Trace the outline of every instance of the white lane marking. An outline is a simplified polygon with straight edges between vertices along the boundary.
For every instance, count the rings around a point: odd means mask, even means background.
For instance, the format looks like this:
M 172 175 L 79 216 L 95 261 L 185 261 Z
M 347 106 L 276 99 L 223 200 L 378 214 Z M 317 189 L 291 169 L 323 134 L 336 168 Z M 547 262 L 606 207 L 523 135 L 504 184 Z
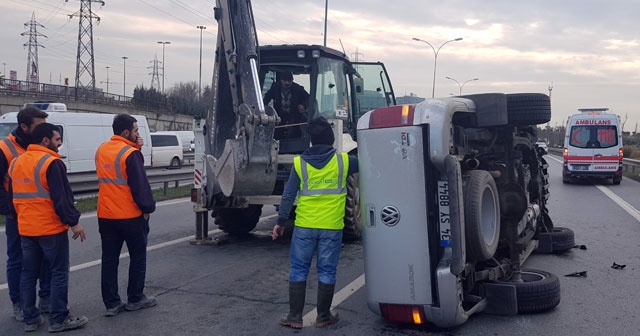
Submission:
M 614 202 L 633 217 L 640 223 L 640 212 L 634 207 L 613 192 L 609 188 L 600 185 L 596 185 L 596 187 Z
M 640 222 L 640 211 L 631 205 L 623 199 L 608 188 L 608 187 L 600 185 L 594 185 L 602 192 L 615 203 L 619 206 L 639 222 Z M 560 163 L 564 162 L 551 156 L 546 157 L 551 158 Z
M 182 198 L 178 199 L 170 200 L 160 202 L 156 204 L 156 206 L 160 206 L 171 205 L 189 202 L 191 201 L 190 198 Z M 84 213 L 86 214 L 81 215 L 80 219 L 92 218 L 97 216 L 97 212 L 93 211 L 95 212 Z M 3 226 L 4 227 L 0 227 L 0 233 L 5 232 L 5 227 Z
M 332 305 L 332 309 L 339 305 L 356 292 L 365 284 L 365 278 L 364 273 L 350 283 L 335 294 L 333 298 Z M 317 307 L 312 310 L 303 317 L 303 326 L 312 326 L 315 324 L 315 320 L 317 316 Z
M 151 251 L 162 248 L 177 244 L 188 241 L 194 238 L 194 235 L 185 237 L 173 240 L 147 247 L 147 251 Z M 70 271 L 75 271 L 99 265 L 101 264 L 101 260 L 95 260 L 70 267 Z M 121 253 L 119 257 L 121 259 L 129 257 L 129 252 Z M 223 231 L 216 229 L 208 232 L 209 236 Z M 260 218 L 263 220 L 269 219 L 278 216 L 275 214 Z M 5 283 L 0 285 L 0 290 L 7 289 L 9 284 Z

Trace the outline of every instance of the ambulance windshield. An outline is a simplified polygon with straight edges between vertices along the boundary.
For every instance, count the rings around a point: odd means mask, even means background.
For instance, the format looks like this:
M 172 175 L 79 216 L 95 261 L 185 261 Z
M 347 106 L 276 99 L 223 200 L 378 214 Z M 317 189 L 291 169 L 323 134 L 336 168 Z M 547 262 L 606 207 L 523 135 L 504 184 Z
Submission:
M 570 136 L 570 145 L 579 148 L 608 148 L 617 146 L 618 142 L 617 127 L 613 125 L 582 125 L 578 126 L 572 126 Z

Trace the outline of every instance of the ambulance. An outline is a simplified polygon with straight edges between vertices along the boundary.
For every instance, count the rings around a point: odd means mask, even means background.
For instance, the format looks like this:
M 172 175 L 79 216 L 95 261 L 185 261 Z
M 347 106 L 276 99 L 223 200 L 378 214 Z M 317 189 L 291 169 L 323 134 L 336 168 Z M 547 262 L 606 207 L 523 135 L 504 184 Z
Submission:
M 573 178 L 604 178 L 611 179 L 614 185 L 620 184 L 622 179 L 622 168 L 623 152 L 622 133 L 620 117 L 608 112 L 609 108 L 583 108 L 577 113 L 569 116 L 565 133 L 563 157 L 563 183 L 571 183 Z

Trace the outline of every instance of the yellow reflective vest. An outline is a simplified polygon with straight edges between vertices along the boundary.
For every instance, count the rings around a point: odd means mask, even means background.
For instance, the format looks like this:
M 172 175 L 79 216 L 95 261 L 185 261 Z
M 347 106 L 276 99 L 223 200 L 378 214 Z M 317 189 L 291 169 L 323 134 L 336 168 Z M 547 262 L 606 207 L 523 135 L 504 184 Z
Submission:
M 344 220 L 347 191 L 347 176 L 349 165 L 348 153 L 336 153 L 323 168 L 317 169 L 307 163 L 300 156 L 294 157 L 294 169 L 300 180 L 295 226 L 306 228 L 337 230 L 342 230 L 344 226 Z

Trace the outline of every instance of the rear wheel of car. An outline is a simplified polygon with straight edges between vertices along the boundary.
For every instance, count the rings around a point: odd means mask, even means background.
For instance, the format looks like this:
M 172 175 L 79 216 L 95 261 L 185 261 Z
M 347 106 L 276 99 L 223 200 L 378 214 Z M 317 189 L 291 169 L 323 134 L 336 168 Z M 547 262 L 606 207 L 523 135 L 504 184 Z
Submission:
M 467 253 L 468 258 L 475 261 L 481 261 L 489 259 L 494 255 L 498 246 L 500 231 L 500 209 L 498 191 L 494 179 L 487 171 L 481 170 L 472 170 L 465 175 L 463 187 L 464 202 L 465 229 Z
M 178 169 L 181 168 L 181 161 L 178 157 L 174 157 L 171 161 L 170 164 L 170 168 Z
M 620 185 L 622 180 L 622 176 L 614 176 L 612 179 L 612 184 L 615 185 Z
M 343 241 L 355 241 L 360 239 L 362 235 L 362 227 L 360 210 L 359 187 L 359 179 L 358 174 L 353 174 L 347 178 L 347 195 L 346 199 L 344 223 L 343 236 Z
M 262 205 L 251 205 L 246 208 L 227 208 L 215 210 L 215 224 L 218 225 L 219 229 L 228 234 L 235 236 L 246 235 L 255 228 L 260 218 L 262 207 Z
M 552 273 L 540 270 L 530 269 L 523 269 L 521 272 L 521 281 L 515 281 L 511 279 L 495 281 L 498 283 L 515 286 L 516 290 L 517 304 L 519 314 L 537 313 L 547 311 L 557 306 L 560 302 L 561 295 L 560 290 L 560 282 L 558 277 Z
M 537 236 L 539 240 L 545 239 L 545 236 L 549 236 L 551 243 L 551 253 L 562 253 L 574 247 L 575 245 L 575 235 L 572 229 L 561 227 L 555 227 L 549 232 L 539 232 Z M 548 254 L 549 250 L 546 251 Z
M 551 118 L 551 106 L 549 96 L 538 93 L 525 93 L 521 94 L 507 94 L 507 103 L 508 123 L 511 125 L 534 125 L 543 124 L 549 122 Z

